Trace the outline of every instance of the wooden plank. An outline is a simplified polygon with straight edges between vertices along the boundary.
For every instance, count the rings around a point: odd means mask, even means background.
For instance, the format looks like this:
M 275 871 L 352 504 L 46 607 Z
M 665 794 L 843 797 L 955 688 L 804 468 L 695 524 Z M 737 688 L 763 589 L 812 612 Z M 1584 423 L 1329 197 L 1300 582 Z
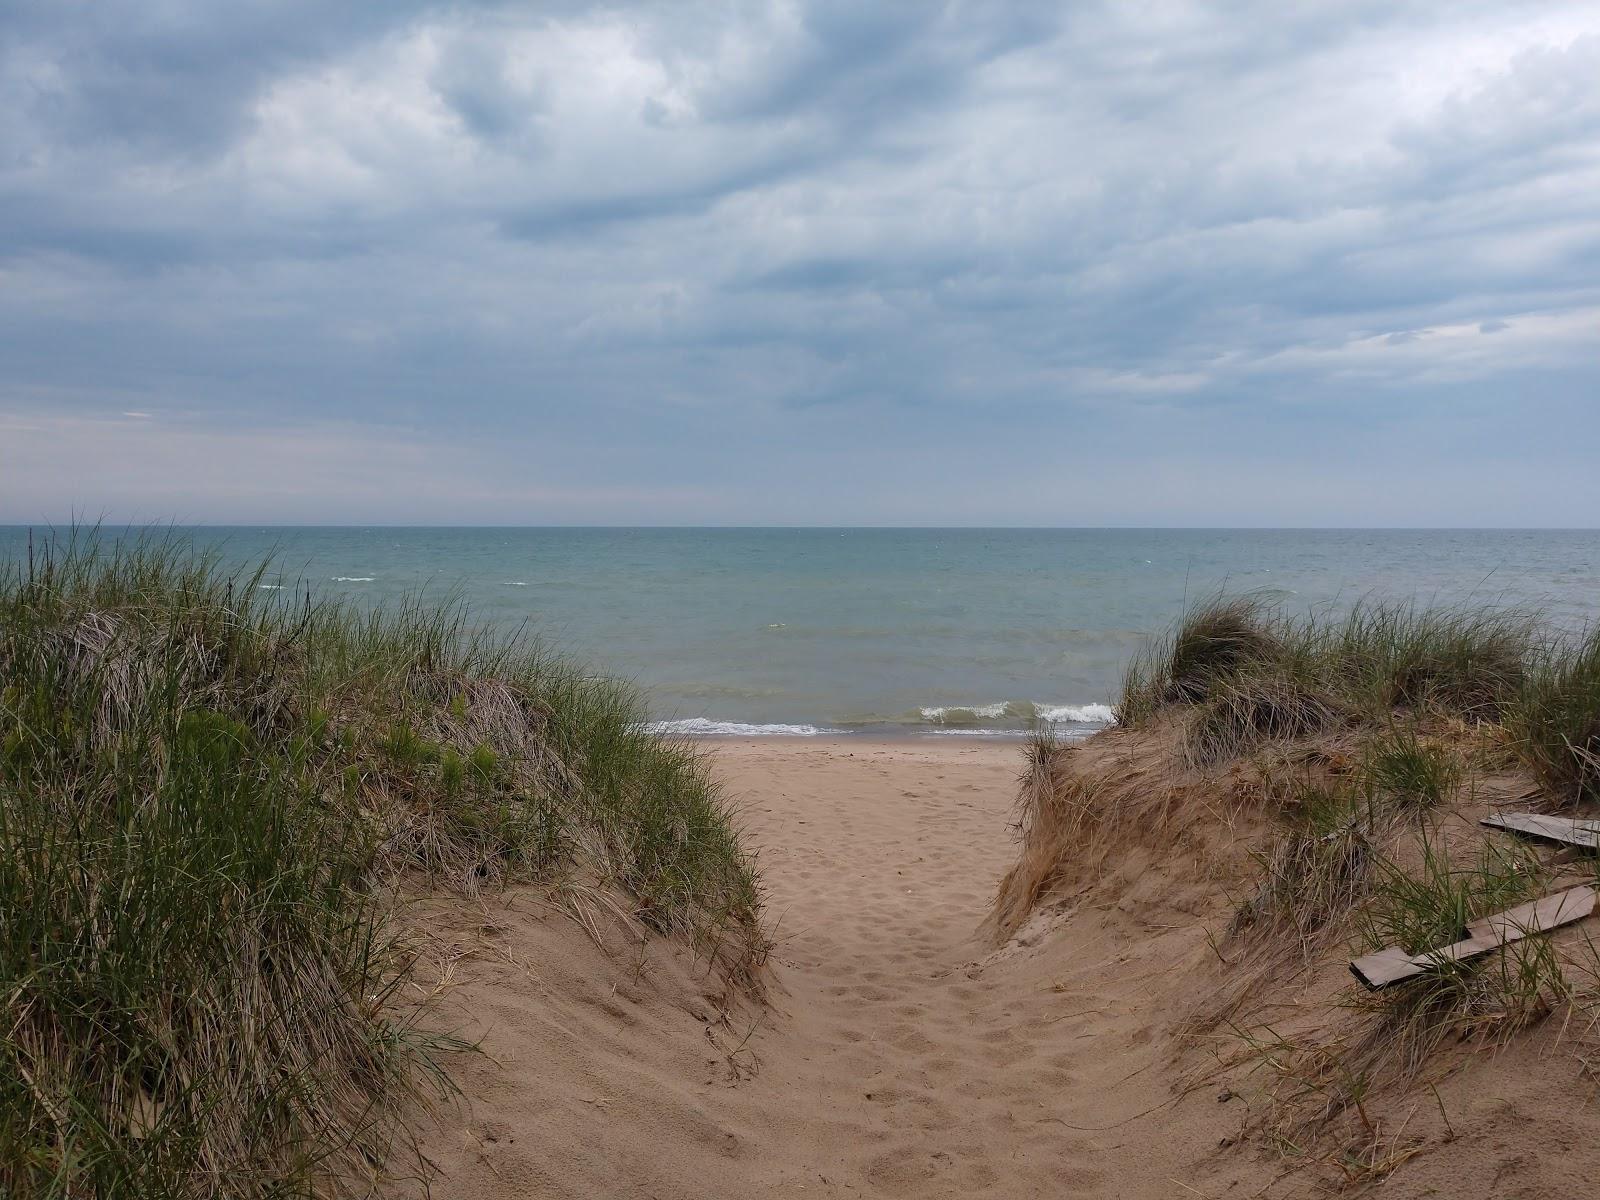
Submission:
M 1351 970 L 1363 984 L 1371 990 L 1377 990 L 1396 982 L 1421 974 L 1425 968 L 1418 966 L 1415 960 L 1400 947 L 1389 947 L 1351 962 Z
M 1531 813 L 1502 813 L 1483 818 L 1479 823 L 1484 826 L 1558 844 L 1600 851 L 1600 820 L 1581 820 Z
M 1594 887 L 1581 886 L 1535 900 L 1473 922 L 1468 929 L 1468 937 L 1447 946 L 1415 955 L 1408 955 L 1400 947 L 1389 947 L 1351 962 L 1350 969 L 1367 988 L 1376 990 L 1425 973 L 1445 963 L 1466 961 L 1497 948 L 1587 917 L 1593 913 L 1597 894 Z

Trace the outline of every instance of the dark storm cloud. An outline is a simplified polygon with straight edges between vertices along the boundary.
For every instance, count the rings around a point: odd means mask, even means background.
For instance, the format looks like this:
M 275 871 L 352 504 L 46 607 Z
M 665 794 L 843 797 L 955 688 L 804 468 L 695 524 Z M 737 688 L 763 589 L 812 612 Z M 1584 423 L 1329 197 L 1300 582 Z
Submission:
M 195 155 L 220 152 L 249 118 L 251 104 L 260 89 L 281 73 L 314 63 L 404 22 L 416 7 L 398 3 L 325 4 L 295 0 L 276 2 L 74 5 L 51 0 L 22 0 L 7 7 L 5 53 L 9 69 L 26 80 L 11 95 L 22 111 L 52 137 L 80 143 L 123 142 L 141 153 Z
M 1600 450 L 1588 409 L 1600 378 L 1600 5 L 1326 3 L 1228 6 L 811 0 L 680 3 L 201 3 L 75 5 L 29 0 L 9 6 L 0 40 L 0 520 L 93 506 L 154 516 L 185 488 L 218 517 L 384 514 L 391 468 L 429 504 L 395 519 L 1159 521 L 1141 480 L 1222 446 L 1237 466 L 1213 479 L 1212 519 L 1241 512 L 1263 481 L 1296 478 L 1297 507 L 1264 521 L 1381 520 L 1380 501 L 1352 494 L 1370 459 L 1409 463 L 1406 521 L 1573 521 L 1598 495 L 1569 469 Z
M 789 48 L 773 56 L 768 71 L 707 92 L 703 112 L 711 119 L 763 120 L 826 111 L 856 127 L 879 127 L 908 112 L 951 104 L 962 94 L 973 68 L 1011 50 L 1039 42 L 1055 27 L 1047 6 L 931 4 L 921 0 L 889 0 L 875 5 L 842 0 L 814 0 L 796 10 L 797 34 Z

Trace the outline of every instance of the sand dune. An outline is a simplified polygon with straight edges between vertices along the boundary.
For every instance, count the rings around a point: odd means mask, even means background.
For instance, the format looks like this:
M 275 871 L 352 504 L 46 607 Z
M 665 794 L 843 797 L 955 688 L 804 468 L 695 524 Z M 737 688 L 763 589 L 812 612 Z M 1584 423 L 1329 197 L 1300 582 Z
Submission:
M 768 1004 L 723 1005 L 718 984 L 668 941 L 632 942 L 598 906 L 587 910 L 609 951 L 536 891 L 516 892 L 475 911 L 443 901 L 430 919 L 447 979 L 434 1016 L 482 1038 L 483 1055 L 456 1060 L 463 1101 L 440 1114 L 423 1139 L 438 1200 L 510 1200 L 514 1197 L 736 1198 L 777 1197 L 1297 1197 L 1327 1194 L 1330 1164 L 1272 1152 L 1246 1126 L 1251 1078 L 1239 1068 L 1209 1070 L 1239 1048 L 1225 1039 L 1184 1039 L 1184 1022 L 1225 977 L 1206 932 L 1226 924 L 1229 888 L 1166 866 L 1135 845 L 1117 858 L 1118 887 L 1051 897 L 1003 942 L 987 929 L 997 883 L 1018 855 L 1011 811 L 1024 758 L 1016 745 L 933 742 L 874 744 L 808 741 L 731 742 L 716 749 L 719 772 L 743 803 L 750 839 L 760 850 L 777 937 Z M 1588 1193 L 1596 1162 L 1580 1059 L 1555 1047 L 1579 1031 L 1548 1028 L 1385 1108 L 1403 1166 L 1365 1179 L 1388 1196 L 1561 1197 Z M 1330 994 L 1349 980 L 1338 963 L 1334 979 L 1312 981 L 1300 1018 L 1327 1016 Z M 1209 843 L 1230 835 L 1225 827 L 1196 832 Z
M 429 1133 L 425 1148 L 442 1171 L 432 1195 L 490 1200 L 513 1196 L 726 1197 L 765 1196 L 1177 1196 L 1193 1185 L 1192 1170 L 1237 1124 L 1211 1095 L 1173 1106 L 1159 998 L 1200 935 L 1194 928 L 1144 927 L 1136 914 L 1113 912 L 1073 924 L 1075 943 L 1054 936 L 1047 959 L 1021 939 L 1000 952 L 975 936 L 1016 847 L 1009 818 L 1021 756 L 1014 745 L 950 743 L 865 745 L 809 742 L 727 743 L 717 757 L 762 856 L 778 938 L 771 1009 L 746 1004 L 719 1023 L 713 985 L 681 958 L 658 947 L 601 955 L 577 926 L 525 893 L 452 930 L 446 940 L 467 952 L 442 1010 L 482 1036 L 485 1053 L 460 1075 L 467 1098 Z

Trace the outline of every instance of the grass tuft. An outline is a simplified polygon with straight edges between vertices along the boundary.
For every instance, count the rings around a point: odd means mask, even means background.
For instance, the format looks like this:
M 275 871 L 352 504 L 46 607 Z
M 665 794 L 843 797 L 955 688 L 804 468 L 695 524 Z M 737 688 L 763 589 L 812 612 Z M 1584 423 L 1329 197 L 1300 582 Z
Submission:
M 1526 678 L 1528 661 L 1537 631 L 1536 621 L 1526 613 L 1490 608 L 1419 608 L 1413 605 L 1372 603 L 1356 605 L 1342 623 L 1323 630 L 1313 621 L 1299 631 L 1309 657 L 1324 657 L 1342 689 L 1368 713 L 1397 709 L 1446 713 L 1472 720 L 1498 720 L 1514 702 Z
M 1199 604 L 1181 617 L 1167 638 L 1152 645 L 1134 659 L 1125 676 L 1117 717 L 1119 724 L 1135 725 L 1166 704 L 1197 703 L 1211 695 L 1214 688 L 1244 671 L 1249 665 L 1269 659 L 1275 646 L 1264 603 L 1254 597 L 1217 597 Z
M 1232 679 L 1215 687 L 1213 695 L 1194 709 L 1186 731 L 1185 753 L 1190 766 L 1203 767 L 1231 760 L 1268 741 L 1287 741 L 1317 733 L 1338 723 L 1344 715 L 1336 703 L 1287 676 L 1257 675 L 1244 679 Z
M 1136 726 L 1171 708 L 1191 710 L 1190 764 L 1211 765 L 1250 751 L 1263 741 L 1301 737 L 1343 722 L 1388 720 L 1397 712 L 1445 716 L 1476 722 L 1500 720 L 1515 706 L 1529 678 L 1529 661 L 1538 628 L 1529 616 L 1503 610 L 1431 609 L 1380 603 L 1356 604 L 1342 617 L 1324 614 L 1295 620 L 1253 598 L 1209 601 L 1183 617 L 1171 634 L 1136 657 L 1126 674 L 1117 710 L 1119 724 Z
M 1527 938 L 1475 959 L 1460 962 L 1442 957 L 1427 973 L 1378 993 L 1360 995 L 1357 1003 L 1380 1016 L 1365 1040 L 1349 1052 L 1351 1070 L 1366 1071 L 1397 1063 L 1403 1075 L 1410 1076 L 1447 1036 L 1489 1035 L 1498 1039 L 1545 1016 L 1559 999 L 1571 993 L 1553 943 L 1547 938 Z M 1550 888 L 1550 874 L 1521 844 L 1500 840 L 1483 841 L 1476 862 L 1458 866 L 1433 837 L 1423 838 L 1421 866 L 1407 868 L 1387 860 L 1379 864 L 1372 899 L 1359 913 L 1356 928 L 1363 953 L 1397 945 L 1410 954 L 1423 954 L 1467 937 L 1469 923 L 1542 895 Z
M 1205 698 L 1216 683 L 1233 677 L 1251 664 L 1269 657 L 1276 643 L 1264 619 L 1264 607 L 1260 601 L 1252 597 L 1218 598 L 1208 601 L 1184 617 L 1176 629 L 1166 664 L 1166 699 L 1176 702 L 1192 702 Z
M 1060 743 L 1049 730 L 1041 730 L 1030 739 L 1017 808 L 1022 854 L 1000 884 L 994 908 L 997 929 L 1008 934 L 1023 923 L 1041 898 L 1062 881 L 1082 871 L 1099 852 L 1100 808 L 1093 791 L 1070 768 L 1073 749 Z
M 1255 893 L 1236 912 L 1228 930 L 1228 935 L 1289 933 L 1306 961 L 1326 930 L 1334 928 L 1360 904 L 1370 888 L 1375 860 L 1373 809 L 1364 797 L 1348 788 L 1307 783 L 1299 787 L 1285 830 L 1266 852 L 1256 854 L 1261 876 Z
M 1393 725 L 1369 741 L 1357 775 L 1375 804 L 1403 812 L 1422 812 L 1440 807 L 1453 800 L 1462 784 L 1463 768 L 1460 757 L 1440 743 L 1424 741 L 1410 725 Z
M 1508 723 L 1515 746 L 1560 802 L 1569 805 L 1600 800 L 1600 628 L 1595 629 L 1573 647 L 1558 646 L 1537 663 Z

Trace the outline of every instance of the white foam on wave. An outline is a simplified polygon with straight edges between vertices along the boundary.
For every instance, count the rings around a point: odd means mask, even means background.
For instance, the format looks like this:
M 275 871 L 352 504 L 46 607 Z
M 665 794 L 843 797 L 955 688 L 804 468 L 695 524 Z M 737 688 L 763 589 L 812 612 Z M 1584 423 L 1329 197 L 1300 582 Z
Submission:
M 529 585 L 525 581 L 513 580 L 502 581 L 504 586 L 521 587 L 525 587 Z
M 994 704 L 923 707 L 919 710 L 923 719 L 935 723 L 942 723 L 955 720 L 980 719 L 997 719 L 1007 715 L 1012 706 L 1007 702 L 999 702 Z
M 374 581 L 375 577 L 333 577 L 333 581 L 338 582 L 370 582 Z
M 1064 705 L 1059 706 L 1035 705 L 1039 718 L 1052 723 L 1069 722 L 1087 724 L 1110 724 L 1114 719 L 1114 711 L 1111 706 L 1101 703 L 1092 703 L 1080 706 Z
M 1010 718 L 1021 720 L 1038 720 L 1053 724 L 1067 724 L 1107 725 L 1115 718 L 1111 706 L 1101 703 L 1091 703 L 1080 705 L 1052 704 L 1040 702 L 996 702 L 985 704 L 924 707 L 919 710 L 922 719 L 936 725 L 964 725 L 974 722 Z
M 282 590 L 283 585 L 267 584 L 258 585 L 259 590 Z
M 669 735 L 684 735 L 706 737 L 742 737 L 775 736 L 810 737 L 843 732 L 805 724 L 756 724 L 733 721 L 718 721 L 705 718 L 684 719 L 652 722 L 646 727 L 653 733 Z
M 918 736 L 943 737 L 961 737 L 1011 739 L 1026 738 L 1028 731 L 1016 729 L 1002 729 L 971 727 L 945 727 L 917 731 Z

